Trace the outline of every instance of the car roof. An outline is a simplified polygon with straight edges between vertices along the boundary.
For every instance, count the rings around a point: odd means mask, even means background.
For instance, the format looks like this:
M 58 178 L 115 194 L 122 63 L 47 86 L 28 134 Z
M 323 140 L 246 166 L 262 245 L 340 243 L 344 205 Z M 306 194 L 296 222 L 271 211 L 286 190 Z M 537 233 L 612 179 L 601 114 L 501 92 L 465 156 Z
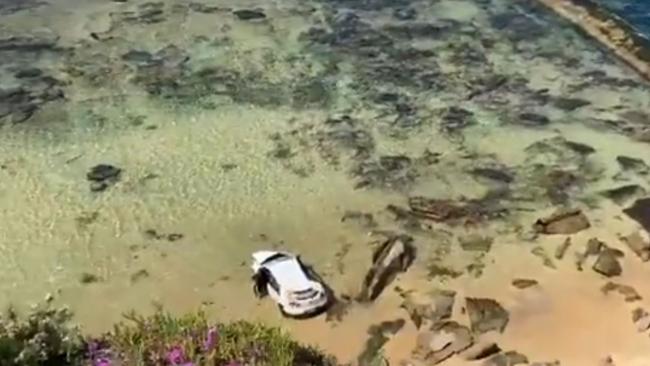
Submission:
M 313 286 L 312 282 L 302 268 L 297 257 L 293 256 L 289 256 L 282 259 L 275 260 L 264 264 L 264 267 L 267 268 L 281 288 L 292 291 L 297 291 L 304 290 Z

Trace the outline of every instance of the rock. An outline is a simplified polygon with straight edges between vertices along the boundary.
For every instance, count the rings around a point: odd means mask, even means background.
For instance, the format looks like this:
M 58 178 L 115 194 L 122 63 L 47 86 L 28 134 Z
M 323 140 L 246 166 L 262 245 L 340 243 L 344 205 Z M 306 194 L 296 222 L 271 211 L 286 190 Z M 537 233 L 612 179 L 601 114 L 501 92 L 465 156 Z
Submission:
M 569 98 L 559 97 L 555 99 L 553 104 L 556 108 L 561 109 L 567 111 L 573 111 L 583 107 L 591 104 L 592 103 L 584 99 L 574 98 Z
M 126 62 L 134 64 L 140 66 L 145 66 L 153 64 L 156 60 L 152 54 L 146 51 L 136 50 L 131 50 L 126 53 L 122 55 L 121 59 Z
M 417 12 L 414 8 L 408 7 L 402 7 L 395 9 L 393 12 L 393 17 L 399 20 L 403 20 L 404 21 L 409 20 L 413 20 L 417 18 Z
M 501 206 L 500 201 L 504 195 L 499 191 L 489 191 L 482 199 L 457 202 L 450 200 L 428 198 L 420 196 L 410 197 L 408 201 L 409 207 L 413 216 L 421 219 L 447 223 L 452 225 L 460 223 L 469 224 L 475 224 L 488 219 L 502 217 L 507 214 L 507 210 Z
M 14 73 L 14 77 L 20 79 L 27 79 L 36 78 L 44 76 L 42 70 L 38 68 L 32 67 L 26 67 L 28 68 L 21 69 L 17 71 Z
M 496 331 L 503 332 L 509 321 L 509 313 L 496 301 L 492 299 L 482 298 L 466 298 L 466 308 L 470 321 L 472 331 L 479 334 L 491 331 Z
M 207 14 L 213 14 L 222 12 L 227 10 L 229 9 L 217 6 L 212 6 L 201 3 L 193 2 L 188 4 L 188 6 L 190 10 L 200 13 Z
M 494 239 L 490 237 L 486 237 L 478 235 L 471 235 L 467 236 L 463 236 L 459 238 L 459 242 L 462 249 L 467 251 L 489 252 L 493 243 Z
M 581 271 L 584 263 L 588 257 L 593 256 L 598 256 L 601 252 L 603 250 L 607 247 L 604 243 L 599 240 L 595 238 L 591 238 L 588 242 L 585 249 L 584 253 L 577 254 L 576 261 L 577 269 Z
M 618 257 L 622 256 L 622 252 L 610 248 L 606 248 L 601 251 L 595 263 L 592 268 L 595 271 L 607 277 L 619 276 L 622 272 L 622 267 L 618 261 Z
M 640 319 L 646 317 L 650 315 L 645 309 L 641 308 L 635 308 L 632 312 L 632 321 L 635 322 Z
M 468 361 L 474 361 L 484 359 L 500 352 L 501 352 L 501 348 L 495 342 L 487 341 L 479 341 L 461 353 L 460 356 L 464 359 Z
M 122 169 L 106 164 L 100 164 L 93 167 L 89 171 L 86 176 L 88 181 L 92 182 L 90 186 L 91 191 L 96 192 L 102 191 L 106 189 L 111 185 L 118 181 L 121 175 Z
M 539 246 L 537 246 L 531 250 L 531 253 L 536 256 L 542 259 L 544 265 L 549 268 L 556 269 L 556 267 L 550 256 L 546 253 L 546 251 L 543 247 Z
M 571 239 L 570 237 L 567 237 L 563 243 L 556 248 L 555 255 L 554 255 L 557 260 L 562 260 L 564 257 L 567 251 L 571 245 L 572 244 Z
M 131 282 L 134 283 L 138 282 L 143 279 L 150 277 L 150 276 L 149 272 L 145 269 L 141 269 L 131 275 Z
M 624 296 L 624 300 L 627 302 L 632 302 L 642 300 L 642 298 L 634 288 L 630 286 L 626 285 L 619 284 L 609 281 L 601 288 L 601 292 L 606 295 L 610 292 L 615 291 Z
M 100 278 L 96 275 L 89 273 L 82 273 L 79 280 L 83 284 L 88 284 L 95 283 L 100 281 Z
M 639 232 L 635 232 L 626 236 L 620 237 L 621 241 L 627 245 L 641 260 L 645 262 L 650 260 L 650 242 L 645 240 Z
M 532 366 L 561 366 L 560 361 L 553 361 L 551 362 L 535 362 L 529 365 Z
M 536 232 L 549 235 L 558 234 L 574 234 L 583 230 L 587 229 L 591 226 L 586 216 L 578 209 L 562 209 L 557 211 L 549 217 L 539 219 L 533 226 Z
M 650 198 L 642 198 L 644 199 L 639 199 L 634 202 L 633 205 L 623 210 L 624 213 L 632 219 L 641 225 L 645 230 L 650 232 Z
M 357 223 L 362 227 L 367 229 L 371 229 L 377 227 L 377 224 L 372 214 L 368 213 L 365 213 L 357 211 L 346 211 L 342 217 L 340 222 L 346 222 L 353 221 Z
M 636 158 L 621 155 L 616 158 L 617 161 L 623 170 L 628 171 L 632 171 L 637 173 L 643 175 L 647 174 L 650 170 L 648 166 L 644 160 Z
M 431 365 L 436 365 L 448 359 L 454 355 L 467 349 L 473 344 L 473 337 L 469 329 L 453 321 L 448 321 L 435 325 L 430 331 L 419 334 L 416 347 L 413 353 L 416 358 L 422 360 Z
M 583 179 L 577 176 L 574 172 L 558 169 L 554 169 L 545 173 L 541 180 L 541 184 L 546 189 L 546 193 L 553 204 L 565 204 L 569 199 L 569 192 L 579 186 Z
M 549 118 L 545 116 L 540 114 L 527 112 L 528 113 L 523 113 L 519 114 L 518 118 L 523 125 L 534 126 L 547 126 L 550 122 Z
M 361 291 L 357 299 L 362 302 L 374 301 L 381 293 L 386 286 L 391 283 L 400 272 L 405 272 L 410 266 L 415 258 L 415 249 L 412 243 L 413 239 L 409 236 L 405 235 L 396 235 L 387 240 L 378 248 L 374 251 L 372 261 L 372 266 L 365 276 Z
M 512 281 L 512 285 L 517 288 L 520 289 L 524 289 L 538 285 L 538 281 L 531 279 L 516 279 Z
M 476 168 L 471 170 L 471 174 L 476 177 L 485 178 L 494 181 L 504 183 L 513 183 L 514 179 L 513 175 L 508 172 L 504 169 L 492 168 Z
M 424 299 L 424 301 L 418 302 L 414 300 L 411 296 L 406 296 L 401 306 L 401 308 L 405 309 L 408 313 L 415 326 L 419 329 L 424 321 L 434 324 L 447 320 L 451 318 L 456 295 L 455 291 L 443 290 L 434 290 L 431 295 L 431 298 Z
M 474 115 L 471 111 L 458 107 L 453 106 L 448 108 L 443 111 L 442 120 L 442 130 L 446 132 L 451 133 L 456 132 L 462 129 L 475 124 Z
M 351 171 L 352 175 L 359 180 L 354 188 L 371 187 L 369 188 L 405 189 L 415 182 L 418 174 L 411 159 L 405 156 L 397 155 L 393 156 L 382 156 L 377 160 L 367 160 L 358 164 Z
M 575 152 L 581 155 L 589 155 L 594 153 L 597 151 L 592 147 L 590 146 L 585 144 L 567 140 L 565 140 L 564 143 L 566 147 Z
M 266 14 L 261 10 L 243 9 L 239 9 L 241 10 L 237 10 L 233 11 L 233 13 L 238 19 L 250 21 L 251 20 L 259 20 L 264 19 L 266 18 Z
M 36 8 L 42 6 L 47 5 L 48 2 L 40 0 L 2 0 L 0 3 L 0 15 L 10 15 L 22 11 Z
M 620 205 L 626 204 L 629 201 L 638 199 L 647 195 L 647 191 L 642 187 L 636 184 L 630 184 L 607 190 L 601 192 L 602 195 Z
M 87 174 L 87 179 L 90 181 L 104 181 L 110 179 L 114 179 L 118 177 L 121 173 L 121 169 L 107 164 L 100 164 L 91 168 L 91 169 Z
M 498 354 L 491 357 L 484 362 L 482 366 L 513 366 L 525 364 L 528 364 L 528 358 L 524 355 L 518 352 L 514 351 L 510 351 Z
M 374 365 L 383 347 L 388 341 L 390 336 L 395 334 L 401 330 L 405 324 L 403 318 L 391 321 L 385 321 L 379 324 L 369 327 L 368 332 L 369 337 L 365 343 L 363 352 L 357 357 L 357 364 L 360 366 L 370 366 Z
M 635 308 L 632 313 L 632 320 L 637 329 L 638 332 L 644 332 L 650 328 L 650 314 L 642 308 Z

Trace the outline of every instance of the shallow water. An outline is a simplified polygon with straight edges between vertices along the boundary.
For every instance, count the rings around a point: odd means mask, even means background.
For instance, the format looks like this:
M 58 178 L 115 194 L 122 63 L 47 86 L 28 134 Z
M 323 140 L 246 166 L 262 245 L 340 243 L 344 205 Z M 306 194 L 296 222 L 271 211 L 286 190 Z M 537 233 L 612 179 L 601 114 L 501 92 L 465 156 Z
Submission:
M 642 365 L 650 356 L 648 335 L 636 331 L 630 312 L 645 301 L 632 304 L 599 291 L 606 280 L 590 269 L 576 271 L 573 256 L 592 236 L 624 251 L 623 276 L 614 280 L 633 286 L 642 297 L 650 297 L 649 269 L 617 239 L 639 228 L 620 212 L 631 200 L 616 205 L 599 192 L 629 183 L 648 188 L 648 177 L 641 171 L 623 171 L 616 158 L 621 155 L 643 159 L 648 153 L 647 134 L 650 88 L 630 70 L 541 7 L 503 0 L 423 1 L 347 0 L 294 1 L 126 2 L 94 1 L 23 2 L 0 0 L 0 115 L 4 123 L 0 140 L 1 258 L 0 305 L 25 306 L 53 293 L 56 304 L 69 304 L 87 330 L 104 331 L 127 310 L 151 311 L 157 303 L 173 311 L 190 311 L 203 305 L 217 319 L 253 318 L 285 327 L 299 338 L 322 347 L 349 362 L 362 352 L 368 327 L 383 320 L 409 319 L 393 287 L 425 293 L 437 287 L 458 290 L 458 296 L 497 298 L 511 313 L 511 322 L 498 342 L 504 350 L 516 349 L 535 361 L 561 360 L 563 365 L 592 365 L 609 355 L 620 365 Z M 253 250 L 271 247 L 298 252 L 319 271 L 338 294 L 356 295 L 377 239 L 370 230 L 392 230 L 413 235 L 418 251 L 417 262 L 370 306 L 352 305 L 340 321 L 328 322 L 322 318 L 302 322 L 283 320 L 270 301 L 255 301 L 250 288 L 248 258 Z M 454 200 L 479 199 L 496 191 L 500 199 L 488 202 L 488 210 L 505 209 L 508 214 L 469 225 L 399 221 L 385 208 L 390 204 L 404 206 L 411 195 Z M 582 208 L 594 226 L 572 237 L 574 246 L 553 270 L 530 251 L 537 246 L 551 254 L 566 236 L 532 237 L 532 222 L 563 204 Z M 385 355 L 395 362 L 410 357 L 418 331 L 410 322 L 385 345 Z M 100 192 L 92 192 L 85 174 L 96 164 L 111 164 L 122 169 L 119 179 Z M 463 252 L 457 241 L 473 232 L 495 239 L 490 253 Z M 521 292 L 509 285 L 515 277 L 536 278 L 542 288 Z M 375 226 L 342 219 L 349 210 L 373 214 Z M 260 8 L 265 19 L 239 20 L 232 10 Z M 477 173 L 477 168 L 498 170 L 497 179 Z M 440 276 L 441 268 L 457 276 Z M 82 284 L 90 274 L 98 281 Z M 459 308 L 454 317 L 466 322 Z
M 600 3 L 624 19 L 638 30 L 639 32 L 647 37 L 650 37 L 650 8 L 647 2 L 640 0 L 601 0 Z

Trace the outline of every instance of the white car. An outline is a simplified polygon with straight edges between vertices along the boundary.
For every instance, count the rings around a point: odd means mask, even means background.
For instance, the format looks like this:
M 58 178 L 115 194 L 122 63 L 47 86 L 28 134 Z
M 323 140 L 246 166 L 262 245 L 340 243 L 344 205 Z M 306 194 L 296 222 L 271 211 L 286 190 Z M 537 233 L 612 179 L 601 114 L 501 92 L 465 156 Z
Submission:
M 315 316 L 326 310 L 330 303 L 330 292 L 313 270 L 302 263 L 299 257 L 288 253 L 275 251 L 259 251 L 252 254 L 253 260 L 252 269 L 254 273 L 253 277 L 255 294 L 260 298 L 269 295 L 278 305 L 283 315 L 298 318 Z

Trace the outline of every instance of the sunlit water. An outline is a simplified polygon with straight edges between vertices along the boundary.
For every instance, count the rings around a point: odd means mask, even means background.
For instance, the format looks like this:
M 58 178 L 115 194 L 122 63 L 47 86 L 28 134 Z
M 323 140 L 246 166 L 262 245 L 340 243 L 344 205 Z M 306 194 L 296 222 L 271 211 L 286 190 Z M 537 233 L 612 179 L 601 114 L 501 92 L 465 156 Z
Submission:
M 273 247 L 297 252 L 314 265 L 338 294 L 355 295 L 370 263 L 374 230 L 393 230 L 413 235 L 419 252 L 415 265 L 395 283 L 404 289 L 425 292 L 438 287 L 454 289 L 463 295 L 496 298 L 511 311 L 512 320 L 500 343 L 504 349 L 517 349 L 537 361 L 561 360 L 569 365 L 588 365 L 610 354 L 622 365 L 639 365 L 650 355 L 647 335 L 637 333 L 630 319 L 632 306 L 615 297 L 604 298 L 599 289 L 606 281 L 590 270 L 576 272 L 572 254 L 594 236 L 626 251 L 622 281 L 650 297 L 649 271 L 616 237 L 635 231 L 635 224 L 621 215 L 621 206 L 603 198 L 600 191 L 633 182 L 647 188 L 648 176 L 622 171 L 616 156 L 646 158 L 650 88 L 633 73 L 546 11 L 513 1 L 264 1 L 158 2 L 62 1 L 52 2 L 0 0 L 0 115 L 4 121 L 0 144 L 1 245 L 0 304 L 23 307 L 53 293 L 57 304 L 69 304 L 89 331 L 104 331 L 127 310 L 151 311 L 157 303 L 173 311 L 190 311 L 203 305 L 217 319 L 258 319 L 287 328 L 304 341 L 317 344 L 347 361 L 361 352 L 369 325 L 407 316 L 391 286 L 373 306 L 352 306 L 340 322 L 283 320 L 271 302 L 255 300 L 250 287 L 249 255 L 256 249 Z M 478 198 L 507 186 L 510 193 L 500 204 L 509 210 L 507 217 L 468 228 L 437 224 L 419 231 L 398 221 L 385 209 L 390 204 L 405 206 L 407 197 L 417 195 L 448 199 Z M 573 237 L 575 246 L 555 270 L 547 267 L 530 250 L 539 245 L 551 254 L 564 237 L 530 239 L 531 223 L 562 203 L 582 207 L 593 222 L 593 228 Z M 101 192 L 92 192 L 85 174 L 96 164 L 111 164 L 123 170 L 118 181 Z M 386 346 L 386 355 L 396 362 L 409 356 L 417 331 L 411 323 Z M 471 232 L 496 238 L 491 252 L 482 256 L 461 250 L 456 241 Z M 522 294 L 509 284 L 516 277 L 534 277 L 543 289 Z M 376 227 L 341 219 L 348 210 L 374 214 Z M 470 173 L 489 166 L 513 177 L 509 184 Z M 546 178 L 560 170 L 576 177 L 570 184 L 551 182 Z M 258 19 L 240 19 L 232 10 L 259 9 Z M 595 150 L 583 156 L 564 141 L 583 143 Z M 459 274 L 457 278 L 432 274 L 433 264 Z

